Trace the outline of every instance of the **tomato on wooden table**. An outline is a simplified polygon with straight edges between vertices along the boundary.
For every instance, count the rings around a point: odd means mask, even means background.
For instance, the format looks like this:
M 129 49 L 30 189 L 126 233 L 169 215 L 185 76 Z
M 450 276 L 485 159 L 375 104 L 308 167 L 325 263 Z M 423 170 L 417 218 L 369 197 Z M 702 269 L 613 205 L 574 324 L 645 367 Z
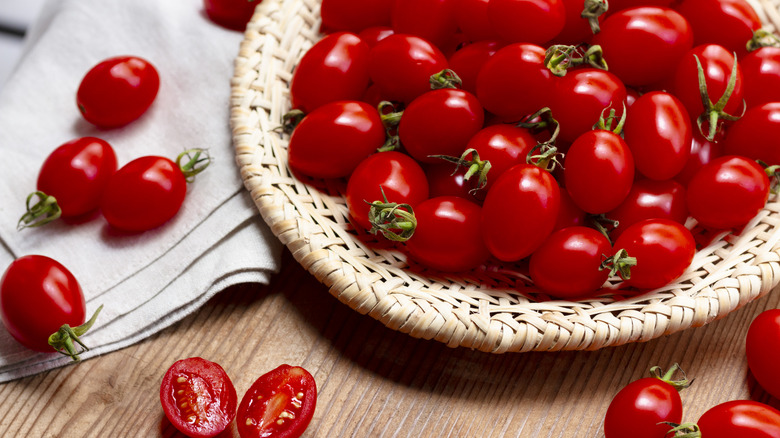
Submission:
M 148 61 L 142 58 L 134 56 L 120 56 L 104 60 L 89 70 L 82 80 L 77 91 L 77 105 L 83 117 L 89 122 L 101 128 L 113 128 L 125 125 L 137 119 L 151 106 L 157 95 L 160 83 L 160 77 L 155 67 Z
M 777 364 L 780 360 L 780 309 L 769 309 L 759 314 L 751 323 L 746 338 L 746 354 L 748 366 L 751 373 L 762 388 L 775 398 L 780 398 L 780 377 L 777 372 Z
M 743 116 L 729 127 L 723 145 L 723 154 L 741 155 L 756 160 L 760 160 L 769 165 L 775 165 L 780 164 L 780 102 L 771 102 L 748 109 Z
M 732 438 L 736 437 L 747 438 L 780 438 L 780 411 L 766 404 L 750 400 L 733 400 L 712 407 L 701 416 L 696 424 L 684 424 L 677 428 L 683 432 L 688 432 L 693 436 L 704 438 Z
M 237 406 L 237 395 L 233 383 L 223 368 L 218 364 L 199 357 L 192 357 L 176 361 L 168 370 L 163 377 L 160 388 L 160 399 L 163 410 L 169 421 L 180 431 L 189 437 L 200 438 L 214 437 L 226 429 L 236 416 Z
M 308 426 L 313 416 L 316 407 L 317 393 L 316 383 L 312 375 L 302 367 L 284 364 L 258 378 L 244 395 L 239 406 L 236 421 L 237 428 L 241 438 L 258 438 L 262 437 L 285 438 L 295 438 L 301 436 Z
M 254 13 L 256 6 L 263 0 L 203 0 L 204 8 L 209 19 L 215 23 L 228 29 L 239 31 L 244 31 L 248 23 L 251 19 Z

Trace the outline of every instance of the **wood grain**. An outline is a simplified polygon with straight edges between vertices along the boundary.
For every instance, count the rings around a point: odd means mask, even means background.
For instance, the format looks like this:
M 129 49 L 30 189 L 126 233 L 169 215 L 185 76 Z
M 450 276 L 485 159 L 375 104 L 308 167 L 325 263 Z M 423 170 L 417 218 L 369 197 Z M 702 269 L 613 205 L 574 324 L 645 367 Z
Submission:
M 731 399 L 752 398 L 780 407 L 780 402 L 766 395 L 749 376 L 744 355 L 744 338 L 750 322 L 760 311 L 778 306 L 777 291 L 707 326 L 691 329 L 648 342 L 592 351 L 493 355 L 418 339 L 391 330 L 367 316 L 359 314 L 340 303 L 285 253 L 282 270 L 268 286 L 242 285 L 225 290 L 190 317 L 136 345 L 75 365 L 0 385 L 0 437 L 182 437 L 165 417 L 159 403 L 159 383 L 167 368 L 177 359 L 198 355 L 221 364 L 231 376 L 240 398 L 257 376 L 283 363 L 303 366 L 313 374 L 318 384 L 318 407 L 306 437 L 601 437 L 603 416 L 613 395 L 626 384 L 645 375 L 651 365 L 667 368 L 677 361 L 696 382 L 682 393 L 686 421 L 695 421 L 707 408 Z M 234 426 L 220 437 L 238 437 Z

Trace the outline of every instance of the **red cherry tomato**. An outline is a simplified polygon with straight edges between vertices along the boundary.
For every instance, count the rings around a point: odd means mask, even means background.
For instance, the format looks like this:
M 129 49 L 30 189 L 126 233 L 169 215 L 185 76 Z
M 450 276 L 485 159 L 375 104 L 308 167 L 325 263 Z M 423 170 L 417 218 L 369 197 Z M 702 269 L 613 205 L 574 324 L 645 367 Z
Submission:
M 223 368 L 218 364 L 199 357 L 193 357 L 177 361 L 168 369 L 163 378 L 160 389 L 160 400 L 166 417 L 178 430 L 189 437 L 200 438 L 214 437 L 224 431 L 236 416 L 237 404 L 237 395 L 233 383 Z
M 244 31 L 248 23 L 251 19 L 254 13 L 256 7 L 262 0 L 203 0 L 204 8 L 208 16 L 213 22 L 231 30 Z
M 391 12 L 391 26 L 396 33 L 414 35 L 426 40 L 443 50 L 454 42 L 454 38 L 457 28 L 457 23 L 455 19 L 455 8 L 456 0 L 394 0 Z
M 585 226 L 587 219 L 587 213 L 575 204 L 568 193 L 566 189 L 560 191 L 560 197 L 561 199 L 559 213 L 554 230 L 558 230 L 564 228 L 574 226 Z
M 528 43 L 542 45 L 553 39 L 564 28 L 565 20 L 565 6 L 561 0 L 490 0 L 487 7 L 488 18 L 500 37 L 508 43 Z
M 594 214 L 605 213 L 617 207 L 625 198 L 631 189 L 634 178 L 634 159 L 631 151 L 621 137 L 613 132 L 604 130 L 592 130 L 581 135 L 569 148 L 564 160 L 564 175 L 566 188 L 574 203 L 586 212 Z
M 747 108 L 751 108 L 757 106 L 770 102 L 780 102 L 780 48 L 776 47 L 763 47 L 749 53 L 740 59 L 739 63 L 743 72 L 744 98 Z
M 471 137 L 484 125 L 484 110 L 475 96 L 463 90 L 451 89 L 438 89 L 426 92 L 413 100 L 403 112 L 398 128 L 398 134 L 401 142 L 407 152 L 418 161 L 430 163 L 441 160 L 432 155 L 460 156 L 464 151 Z
M 485 176 L 483 191 L 488 191 L 495 181 L 507 170 L 515 165 L 525 163 L 529 153 L 538 144 L 531 133 L 526 129 L 512 125 L 498 124 L 485 127 L 472 136 L 467 145 L 467 149 L 474 149 L 482 162 L 489 162 L 490 166 Z M 479 175 L 472 176 L 479 187 Z M 467 159 L 474 159 L 474 155 L 468 155 Z
M 630 86 L 649 85 L 663 80 L 673 72 L 672 68 L 693 45 L 693 34 L 687 21 L 678 13 L 668 8 L 647 6 L 622 10 L 607 17 L 601 25 L 601 31 L 593 37 L 592 43 L 601 46 L 605 57 L 608 61 L 610 71 L 622 80 L 625 85 Z
M 748 109 L 743 116 L 729 127 L 723 146 L 723 154 L 741 155 L 756 160 L 760 160 L 769 165 L 780 164 L 780 102 L 771 102 Z
M 358 35 L 362 41 L 366 43 L 370 48 L 374 47 L 378 42 L 387 37 L 395 33 L 392 28 L 384 26 L 375 26 L 373 27 L 367 28 L 361 31 Z
M 487 9 L 490 0 L 456 0 L 455 18 L 459 28 L 465 35 L 470 42 L 477 42 L 487 40 L 497 40 L 499 36 L 489 20 Z
M 734 400 L 717 405 L 711 408 L 702 415 L 697 423 L 702 437 L 713 438 L 756 437 L 780 437 L 780 411 L 766 404 L 750 400 Z
M 144 59 L 133 56 L 121 56 L 104 60 L 89 70 L 80 83 L 77 93 L 77 105 L 83 117 L 89 122 L 101 128 L 113 128 L 125 125 L 137 119 L 151 106 L 158 92 L 160 81 L 158 73 L 154 66 Z
M 326 104 L 309 113 L 297 126 L 291 136 L 288 147 L 288 159 L 290 167 L 294 170 L 308 176 L 318 178 L 334 178 L 348 176 L 360 162 L 384 144 L 386 133 L 377 109 L 366 103 L 354 101 L 340 101 Z
M 634 182 L 630 192 L 622 203 L 613 210 L 607 213 L 606 217 L 619 223 L 618 227 L 610 232 L 613 239 L 617 238 L 624 230 L 633 224 L 645 219 L 658 218 L 666 218 L 682 224 L 687 220 L 688 214 L 686 190 L 681 184 L 674 180 L 668 180 L 658 181 L 646 179 L 642 179 Z
M 770 182 L 762 167 L 754 161 L 740 156 L 727 155 L 716 159 L 705 165 L 694 175 L 687 188 L 687 201 L 691 216 L 696 219 L 701 226 L 714 229 L 738 229 L 746 225 L 764 206 L 769 196 Z
M 481 205 L 484 198 L 484 191 L 475 191 L 476 187 L 473 183 L 474 179 L 466 179 L 465 176 L 467 169 L 462 166 L 456 169 L 456 165 L 452 163 L 443 162 L 441 163 L 434 163 L 425 165 L 424 170 L 428 181 L 429 191 L 429 197 L 452 196 L 457 196 Z
M 754 32 L 762 26 L 761 21 L 749 3 L 743 0 L 683 0 L 674 6 L 675 10 L 685 17 L 689 23 L 694 35 L 694 45 L 699 45 L 711 43 L 723 46 L 730 53 L 736 52 L 739 59 L 746 54 L 746 44 L 752 37 Z
M 477 42 L 466 45 L 451 55 L 448 61 L 450 69 L 454 71 L 461 80 L 461 88 L 475 95 L 478 75 L 484 65 L 496 52 L 500 47 L 500 43 L 494 40 L 482 40 Z
M 565 23 L 563 28 L 554 39 L 553 42 L 560 44 L 571 45 L 575 45 L 587 42 L 591 39 L 593 35 L 588 18 L 582 17 L 585 2 L 580 0 L 561 0 L 565 10 Z M 599 23 L 603 21 L 604 13 L 597 18 Z M 612 2 L 609 2 L 609 6 L 608 10 L 612 10 Z
M 372 81 L 379 86 L 382 95 L 389 100 L 409 103 L 417 97 L 430 90 L 430 76 L 440 72 L 448 67 L 447 60 L 444 54 L 436 47 L 426 40 L 412 35 L 394 33 L 380 41 L 369 51 L 369 74 Z
M 639 97 L 629 109 L 624 132 L 625 140 L 633 154 L 637 170 L 647 178 L 658 180 L 670 179 L 681 171 L 689 158 L 692 138 L 692 131 L 690 119 L 681 101 L 671 94 L 663 92 L 650 92 Z
M 445 272 L 454 272 L 467 271 L 478 267 L 486 261 L 490 254 L 484 244 L 481 227 L 481 206 L 460 197 L 447 196 L 428 199 L 414 208 L 417 225 L 414 233 L 406 243 L 406 249 L 412 259 L 429 268 Z
M 429 197 L 429 191 L 426 176 L 419 164 L 409 156 L 395 151 L 388 151 L 371 155 L 359 164 L 349 178 L 346 191 L 346 202 L 352 217 L 358 225 L 367 230 L 373 228 L 369 218 L 370 203 L 384 200 L 383 193 L 389 202 L 400 204 L 408 204 L 414 207 Z
M 324 37 L 305 53 L 293 72 L 290 88 L 292 107 L 301 110 L 307 114 L 326 103 L 344 100 L 359 100 L 364 94 L 369 83 L 368 70 L 368 45 L 353 33 L 339 32 Z
M 692 143 L 689 157 L 682 171 L 681 171 L 673 178 L 684 186 L 687 186 L 693 176 L 701 167 L 716 158 L 723 155 L 723 142 L 716 139 L 712 141 L 706 140 L 697 129 L 693 129 L 692 138 Z
M 581 299 L 594 293 L 605 283 L 609 275 L 609 269 L 600 269 L 604 257 L 611 255 L 612 247 L 606 236 L 600 232 L 584 226 L 573 226 L 554 231 L 530 257 L 529 270 L 530 276 L 536 286 L 554 298 L 563 299 Z
M 236 423 L 240 438 L 258 438 L 262 437 L 285 438 L 296 438 L 301 436 L 308 426 L 313 416 L 316 406 L 317 392 L 316 383 L 312 375 L 302 367 L 286 365 L 282 365 L 277 368 L 259 377 L 252 385 L 243 397 L 239 406 Z
M 357 33 L 367 28 L 377 26 L 390 26 L 390 15 L 393 2 L 385 0 L 322 0 L 320 12 L 322 20 L 322 30 L 327 33 L 341 31 L 347 31 Z
M 630 257 L 636 258 L 636 265 L 631 267 L 630 279 L 625 279 L 625 284 L 641 290 L 648 290 L 657 288 L 670 283 L 682 275 L 692 261 L 695 251 L 695 242 L 691 232 L 680 223 L 667 219 L 647 219 L 628 226 L 612 246 L 617 250 L 625 249 Z
M 550 172 L 530 164 L 518 164 L 505 172 L 497 179 L 489 191 L 483 204 L 482 226 L 485 242 L 492 255 L 503 261 L 517 261 L 528 256 L 540 246 L 553 230 L 560 208 L 560 188 Z
M 780 377 L 777 372 L 776 364 L 780 361 L 780 309 L 771 309 L 762 312 L 751 322 L 746 338 L 746 352 L 747 362 L 751 373 L 762 388 L 768 393 L 776 398 L 780 397 Z

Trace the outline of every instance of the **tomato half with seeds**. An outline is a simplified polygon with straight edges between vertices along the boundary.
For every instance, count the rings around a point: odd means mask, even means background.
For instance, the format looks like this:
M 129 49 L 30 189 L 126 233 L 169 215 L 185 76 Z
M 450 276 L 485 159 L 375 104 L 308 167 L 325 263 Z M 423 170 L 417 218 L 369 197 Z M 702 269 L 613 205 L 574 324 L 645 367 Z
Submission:
M 317 392 L 316 383 L 312 375 L 302 367 L 284 364 L 258 378 L 244 395 L 239 406 L 236 422 L 238 431 L 241 438 L 295 438 L 301 436 L 308 426 L 313 416 L 316 406 Z
M 164 414 L 176 428 L 187 436 L 195 438 L 206 438 L 213 437 L 224 431 L 236 416 L 237 404 L 237 395 L 233 383 L 223 368 L 218 364 L 199 357 L 193 357 L 176 361 L 165 373 L 160 386 L 160 398 Z

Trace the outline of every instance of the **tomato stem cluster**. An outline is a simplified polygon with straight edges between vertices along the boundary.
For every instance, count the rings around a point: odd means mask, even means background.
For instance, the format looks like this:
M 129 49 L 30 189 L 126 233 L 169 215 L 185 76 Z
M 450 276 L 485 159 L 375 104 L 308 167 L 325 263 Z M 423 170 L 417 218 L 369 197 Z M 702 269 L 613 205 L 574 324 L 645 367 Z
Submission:
M 417 225 L 417 220 L 414 214 L 413 208 L 408 204 L 400 204 L 388 201 L 386 196 L 382 187 L 380 187 L 384 201 L 375 201 L 371 202 L 365 201 L 370 204 L 369 216 L 369 220 L 372 226 L 370 232 L 373 234 L 380 233 L 387 239 L 392 241 L 403 242 L 409 240 L 414 233 Z
M 195 176 L 207 168 L 212 159 L 206 150 L 198 148 L 194 148 L 185 151 L 178 155 L 176 159 L 176 164 L 181 170 L 184 175 L 187 182 L 192 182 Z M 186 158 L 186 162 L 182 163 Z
M 90 319 L 83 324 L 76 327 L 71 327 L 67 324 L 62 325 L 60 329 L 49 337 L 48 342 L 53 348 L 62 354 L 70 357 L 75 362 L 80 362 L 79 354 L 90 350 L 80 339 L 80 336 L 84 335 L 94 324 L 103 306 L 101 305 L 94 313 Z M 74 341 L 82 347 L 81 351 L 77 353 Z
M 62 211 L 55 197 L 46 194 L 40 191 L 36 191 L 27 196 L 26 202 L 26 213 L 23 214 L 17 225 L 17 229 L 20 230 L 29 227 L 37 227 L 45 225 L 61 217 Z M 37 197 L 38 201 L 32 205 L 32 197 Z
M 699 89 L 704 111 L 696 120 L 699 131 L 708 141 L 713 141 L 718 130 L 720 120 L 731 121 L 735 121 L 742 117 L 728 114 L 724 110 L 735 89 L 737 78 L 738 65 L 736 52 L 734 54 L 734 61 L 726 90 L 714 104 L 710 99 L 707 87 L 705 73 L 700 60 L 698 56 L 694 55 L 697 65 Z M 704 124 L 708 122 L 708 132 L 704 133 Z M 743 100 L 743 114 L 745 110 L 745 104 Z

